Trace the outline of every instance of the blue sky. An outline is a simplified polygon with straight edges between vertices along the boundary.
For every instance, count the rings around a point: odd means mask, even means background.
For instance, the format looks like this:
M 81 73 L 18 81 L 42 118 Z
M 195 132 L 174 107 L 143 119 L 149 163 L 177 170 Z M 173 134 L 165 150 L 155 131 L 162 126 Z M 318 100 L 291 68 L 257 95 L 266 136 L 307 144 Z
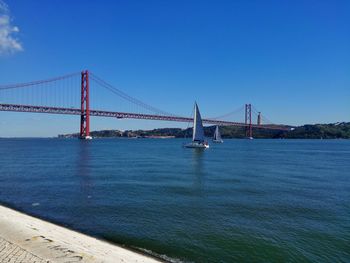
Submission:
M 194 100 L 198 102 L 203 116 L 217 116 L 235 109 L 246 103 L 251 103 L 273 122 L 297 125 L 307 123 L 325 123 L 350 120 L 350 2 L 346 1 L 151 1 L 46 1 L 6 0 L 9 18 L 6 38 L 11 37 L 19 46 L 11 46 L 1 34 L 6 29 L 0 24 L 0 84 L 12 83 L 43 79 L 88 69 L 127 93 L 160 109 L 182 115 L 191 115 Z M 36 114 L 6 113 L 0 111 L 0 136 L 54 136 L 59 133 L 79 131 L 79 117 Z M 92 118 L 92 129 L 129 129 L 163 127 L 187 127 L 187 124 L 148 121 L 104 119 Z M 243 114 L 235 119 L 243 120 Z

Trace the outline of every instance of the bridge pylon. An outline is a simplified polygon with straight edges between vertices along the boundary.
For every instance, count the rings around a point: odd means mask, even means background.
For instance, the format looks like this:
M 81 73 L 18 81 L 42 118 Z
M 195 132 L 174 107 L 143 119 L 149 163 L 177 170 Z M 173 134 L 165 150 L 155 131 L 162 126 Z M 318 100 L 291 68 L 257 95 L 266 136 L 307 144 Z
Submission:
M 253 139 L 252 128 L 252 117 L 251 104 L 245 104 L 245 137 L 251 139 Z
M 262 121 L 261 112 L 258 112 L 257 123 L 257 125 L 261 125 L 262 123 Z
M 89 74 L 88 70 L 86 70 L 81 72 L 81 112 L 80 117 L 81 115 L 80 122 L 80 139 L 93 139 L 90 135 L 90 117 L 89 96 Z

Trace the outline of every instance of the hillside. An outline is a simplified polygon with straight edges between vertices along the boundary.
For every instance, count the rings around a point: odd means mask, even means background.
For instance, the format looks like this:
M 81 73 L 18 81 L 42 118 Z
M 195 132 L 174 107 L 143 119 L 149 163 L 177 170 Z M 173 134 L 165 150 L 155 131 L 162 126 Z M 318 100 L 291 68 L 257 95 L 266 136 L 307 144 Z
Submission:
M 290 131 L 267 130 L 259 129 L 253 129 L 254 138 L 279 138 L 302 139 L 346 139 L 350 139 L 350 122 L 341 122 L 341 123 L 307 125 L 297 127 Z M 91 132 L 91 136 L 96 138 L 111 137 L 173 137 L 177 138 L 192 137 L 192 129 L 168 128 L 160 128 L 162 129 L 144 130 L 129 130 L 125 131 L 113 130 L 104 130 Z M 220 131 L 223 138 L 245 138 L 245 131 L 243 127 L 227 126 L 221 126 Z M 216 126 L 207 126 L 205 129 L 205 135 L 208 137 L 212 137 Z M 60 138 L 66 138 L 79 137 L 78 133 L 73 134 L 59 135 Z

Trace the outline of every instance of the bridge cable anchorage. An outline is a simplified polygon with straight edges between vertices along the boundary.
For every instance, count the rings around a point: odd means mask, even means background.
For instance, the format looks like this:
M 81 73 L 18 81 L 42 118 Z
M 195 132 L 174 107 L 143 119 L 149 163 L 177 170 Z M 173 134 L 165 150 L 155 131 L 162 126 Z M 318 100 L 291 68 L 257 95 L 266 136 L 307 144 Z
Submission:
M 124 92 L 116 88 L 99 77 L 92 73 L 90 73 L 91 80 L 103 87 L 107 89 L 118 96 L 136 105 L 148 110 L 157 114 L 171 116 L 177 116 L 179 115 L 172 114 L 154 107 L 141 101 L 140 100 L 130 96 Z
M 71 77 L 80 75 L 80 72 L 77 72 L 73 73 L 57 77 L 43 80 L 29 82 L 23 83 L 10 84 L 4 85 L 0 85 L 0 89 L 2 90 L 9 89 L 21 88 L 25 87 L 38 85 L 57 81 L 70 78 Z

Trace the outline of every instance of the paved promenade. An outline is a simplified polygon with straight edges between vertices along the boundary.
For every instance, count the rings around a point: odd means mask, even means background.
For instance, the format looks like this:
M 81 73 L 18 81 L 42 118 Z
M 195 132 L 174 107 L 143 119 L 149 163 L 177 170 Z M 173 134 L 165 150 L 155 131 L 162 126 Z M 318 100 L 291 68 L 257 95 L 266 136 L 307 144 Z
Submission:
M 32 217 L 0 205 L 0 263 L 8 262 L 9 263 L 38 263 L 51 262 L 55 263 L 78 262 L 96 263 L 100 262 L 147 263 L 155 263 L 160 261 L 151 257 L 131 251 L 123 247 L 114 245 L 45 221 Z
M 24 262 L 29 263 L 39 263 L 50 262 L 48 261 L 40 258 L 36 256 L 22 248 L 0 237 L 0 262 L 20 263 Z

